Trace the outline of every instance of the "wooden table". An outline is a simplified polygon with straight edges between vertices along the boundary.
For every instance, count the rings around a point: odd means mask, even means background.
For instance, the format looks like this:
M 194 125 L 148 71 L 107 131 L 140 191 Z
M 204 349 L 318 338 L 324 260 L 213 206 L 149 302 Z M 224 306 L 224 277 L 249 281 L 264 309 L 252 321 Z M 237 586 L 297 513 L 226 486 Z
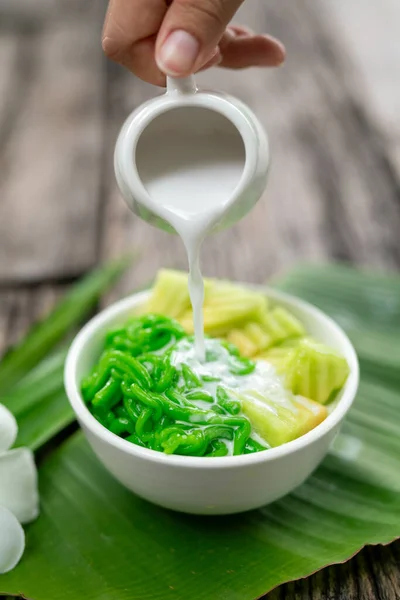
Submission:
M 272 71 L 225 72 L 214 70 L 199 77 L 202 83 L 232 92 L 249 104 L 265 124 L 270 136 L 274 163 L 265 197 L 242 223 L 208 241 L 204 249 L 204 273 L 260 283 L 301 261 L 341 260 L 384 270 L 400 267 L 400 5 L 398 0 L 380 0 L 379 12 L 375 3 L 362 0 L 248 0 L 240 12 L 242 21 L 260 31 L 269 31 L 284 40 L 289 54 L 285 67 Z M 104 0 L 1 0 L 0 13 L 0 346 L 14 342 L 33 320 L 49 308 L 69 283 L 101 261 L 136 247 L 142 256 L 117 293 L 126 292 L 148 281 L 160 266 L 186 267 L 185 255 L 179 239 L 149 227 L 130 214 L 117 193 L 113 175 L 112 154 L 117 133 L 128 112 L 157 91 L 104 59 L 100 46 L 100 32 L 105 6 Z M 391 600 L 400 597 L 400 543 L 387 547 L 367 548 L 345 565 L 328 568 L 306 580 L 283 586 L 266 598 Z

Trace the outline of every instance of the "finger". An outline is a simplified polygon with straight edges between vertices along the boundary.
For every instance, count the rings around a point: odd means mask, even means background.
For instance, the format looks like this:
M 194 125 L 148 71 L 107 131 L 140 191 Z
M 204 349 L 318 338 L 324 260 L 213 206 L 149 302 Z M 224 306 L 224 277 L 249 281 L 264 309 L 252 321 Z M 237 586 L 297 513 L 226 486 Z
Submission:
M 243 0 L 174 0 L 166 14 L 157 38 L 156 47 L 156 61 L 160 70 L 169 75 L 181 77 L 186 76 L 196 71 L 209 59 L 220 40 L 229 22 L 239 7 Z
M 141 78 L 157 85 L 164 85 L 165 77 L 160 71 L 155 61 L 155 43 L 157 34 L 167 10 L 167 6 L 164 1 L 156 0 L 111 0 L 106 16 L 103 31 L 102 40 L 103 50 L 109 58 L 123 65 Z
M 269 67 L 278 66 L 284 62 L 285 58 L 285 49 L 281 42 L 270 36 L 264 35 L 248 35 L 240 34 L 238 35 L 231 31 L 227 30 L 220 42 L 220 48 L 222 56 L 221 66 L 234 69 L 246 68 L 252 66 L 260 66 Z
M 212 56 L 198 71 L 203 71 L 214 66 L 216 66 L 220 64 L 222 60 L 222 56 L 219 47 L 217 47 L 213 55 Z
M 227 31 L 231 32 L 232 33 L 236 36 L 250 36 L 254 35 L 254 31 L 248 27 L 242 25 L 232 24 L 227 27 Z
M 160 71 L 155 61 L 155 49 L 156 37 L 155 35 L 135 43 L 121 58 L 118 62 L 121 64 L 141 79 L 147 82 L 164 88 L 166 84 L 166 75 Z

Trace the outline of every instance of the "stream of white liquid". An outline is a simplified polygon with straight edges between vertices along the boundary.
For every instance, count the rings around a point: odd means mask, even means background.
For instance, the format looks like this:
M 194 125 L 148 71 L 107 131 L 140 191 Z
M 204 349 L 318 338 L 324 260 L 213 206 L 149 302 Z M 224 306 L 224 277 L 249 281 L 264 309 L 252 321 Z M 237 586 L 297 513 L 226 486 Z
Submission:
M 200 250 L 204 240 L 225 217 L 242 176 L 245 163 L 245 150 L 241 136 L 229 121 L 220 115 L 210 118 L 210 113 L 201 121 L 202 109 L 196 109 L 196 119 L 187 112 L 185 121 L 184 109 L 179 109 L 179 118 L 176 122 L 168 116 L 165 132 L 157 118 L 148 126 L 140 138 L 136 150 L 136 166 L 142 182 L 152 201 L 152 212 L 170 225 L 181 238 L 186 249 L 189 267 L 189 290 L 193 313 L 195 340 L 195 347 L 185 339 L 178 343 L 172 355 L 174 365 L 187 364 L 203 382 L 203 388 L 215 399 L 217 394 L 217 387 L 221 384 L 240 399 L 246 396 L 251 398 L 253 403 L 263 404 L 262 409 L 276 413 L 275 405 L 294 411 L 294 405 L 274 367 L 262 361 L 258 361 L 253 371 L 245 376 L 232 374 L 227 350 L 217 341 L 204 338 L 203 308 L 204 298 L 204 284 L 200 266 Z M 205 399 L 192 400 L 198 407 L 207 410 L 210 405 Z M 234 440 L 224 440 L 230 456 L 234 453 Z M 267 443 L 253 430 L 251 436 L 263 446 Z M 209 357 L 209 349 L 214 350 L 215 359 Z M 210 380 L 204 381 L 205 375 Z
M 229 207 L 233 192 L 238 184 L 242 174 L 245 160 L 245 151 L 240 135 L 229 121 L 218 115 L 218 126 L 210 126 L 202 128 L 201 119 L 197 118 L 193 131 L 193 117 L 190 123 L 191 132 L 181 126 L 164 135 L 160 135 L 160 128 L 149 126 L 140 139 L 136 153 L 137 168 L 147 192 L 158 209 L 158 215 L 170 224 L 182 239 L 187 252 L 189 268 L 189 290 L 193 311 L 196 351 L 198 357 L 203 362 L 205 353 L 203 317 L 204 285 L 200 267 L 200 250 L 203 240 L 223 217 Z M 208 113 L 205 123 L 210 124 L 210 117 Z M 197 117 L 202 111 L 196 110 Z

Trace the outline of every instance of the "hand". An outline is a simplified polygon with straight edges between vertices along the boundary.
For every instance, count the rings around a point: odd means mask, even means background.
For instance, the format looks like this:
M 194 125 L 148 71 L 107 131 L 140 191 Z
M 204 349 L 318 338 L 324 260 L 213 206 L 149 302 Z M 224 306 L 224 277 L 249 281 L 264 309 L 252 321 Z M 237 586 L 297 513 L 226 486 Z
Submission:
M 244 0 L 110 0 L 103 31 L 103 48 L 108 57 L 125 66 L 143 80 L 161 86 L 165 86 L 165 75 L 183 77 L 217 64 L 223 67 L 238 69 L 253 66 L 278 66 L 284 61 L 285 51 L 282 44 L 270 36 L 256 34 L 241 26 L 227 25 Z

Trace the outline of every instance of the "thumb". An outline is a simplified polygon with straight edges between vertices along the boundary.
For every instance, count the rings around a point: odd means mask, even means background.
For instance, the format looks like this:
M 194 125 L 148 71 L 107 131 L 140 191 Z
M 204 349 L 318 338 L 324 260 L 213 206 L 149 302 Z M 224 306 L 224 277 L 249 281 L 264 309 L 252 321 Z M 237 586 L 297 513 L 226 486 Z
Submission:
M 173 0 L 165 16 L 156 41 L 156 61 L 160 70 L 168 75 L 180 77 L 187 76 L 201 68 L 215 53 L 216 48 L 228 24 L 244 0 Z

